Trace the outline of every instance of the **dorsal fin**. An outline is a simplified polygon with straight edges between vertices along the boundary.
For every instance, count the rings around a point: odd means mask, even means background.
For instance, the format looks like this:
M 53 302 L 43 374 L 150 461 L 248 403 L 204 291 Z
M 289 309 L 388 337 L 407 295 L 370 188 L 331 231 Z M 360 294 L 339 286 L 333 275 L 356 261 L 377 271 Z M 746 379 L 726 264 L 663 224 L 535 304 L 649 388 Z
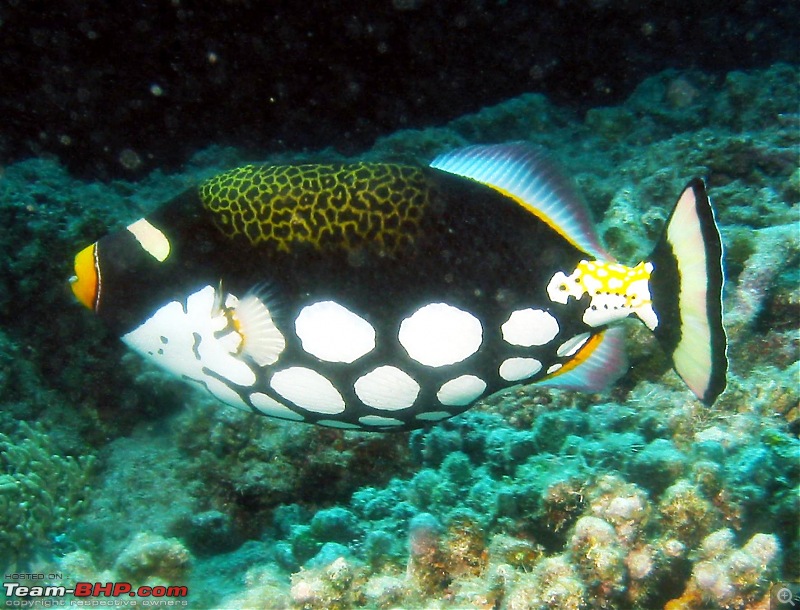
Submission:
M 573 245 L 596 259 L 609 261 L 614 259 L 604 249 L 594 229 L 590 213 L 585 203 L 569 182 L 558 170 L 543 149 L 537 148 L 525 142 L 512 142 L 503 144 L 470 146 L 439 155 L 431 163 L 429 167 L 478 181 L 512 198 L 555 230 Z

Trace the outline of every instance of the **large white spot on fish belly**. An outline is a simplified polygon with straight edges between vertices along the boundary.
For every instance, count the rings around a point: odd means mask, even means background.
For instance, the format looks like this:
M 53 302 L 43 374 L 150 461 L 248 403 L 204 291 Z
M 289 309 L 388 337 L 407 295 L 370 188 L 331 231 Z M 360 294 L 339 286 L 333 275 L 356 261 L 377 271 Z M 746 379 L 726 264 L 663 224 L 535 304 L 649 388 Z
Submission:
M 325 361 L 351 363 L 375 348 L 375 330 L 368 322 L 348 309 L 333 301 L 321 301 L 305 307 L 298 316 L 295 323 L 296 332 L 302 343 L 303 349 L 309 353 Z
M 544 345 L 550 342 L 559 332 L 559 325 L 554 316 L 544 310 L 528 308 L 512 312 L 509 318 L 501 327 L 504 340 L 510 344 L 527 347 Z
M 204 386 L 220 400 L 238 408 L 249 409 L 234 389 L 224 382 L 246 387 L 253 385 L 256 380 L 255 372 L 237 355 L 242 339 L 234 330 L 225 331 L 229 323 L 218 307 L 216 291 L 212 286 L 207 286 L 188 296 L 185 306 L 177 301 L 172 301 L 163 306 L 141 325 L 122 337 L 123 342 L 136 351 L 178 377 L 192 380 Z
M 345 403 L 342 396 L 328 379 L 315 371 L 304 367 L 291 367 L 274 373 L 270 381 L 271 387 L 283 397 L 300 407 L 312 411 L 333 414 L 337 414 L 345 411 Z
M 298 421 L 302 421 L 306 418 L 267 395 L 259 392 L 250 395 L 250 402 L 263 414 L 269 416 Z
M 586 342 L 590 338 L 590 333 L 586 332 L 571 338 L 558 347 L 557 354 L 560 357 L 568 357 L 574 355 Z
M 368 416 L 359 417 L 359 422 L 368 426 L 398 426 L 403 425 L 404 422 L 398 419 L 379 416 L 370 415 Z
M 479 378 L 473 375 L 462 375 L 443 384 L 437 393 L 438 400 L 443 404 L 449 406 L 463 406 L 469 404 L 475 400 L 485 391 L 487 384 Z
M 393 366 L 381 366 L 361 377 L 355 382 L 354 387 L 356 393 L 363 403 L 374 408 L 388 410 L 396 410 L 410 407 L 415 401 L 420 390 L 419 384 L 405 372 Z
M 478 351 L 482 342 L 482 327 L 480 321 L 471 314 L 445 303 L 433 303 L 422 307 L 401 323 L 398 337 L 400 342 L 412 358 L 425 365 L 437 367 L 453 364 L 461 361 Z
M 528 378 L 541 370 L 542 366 L 541 362 L 533 358 L 524 358 L 517 357 L 506 359 L 500 366 L 499 373 L 502 378 L 508 381 L 517 381 Z

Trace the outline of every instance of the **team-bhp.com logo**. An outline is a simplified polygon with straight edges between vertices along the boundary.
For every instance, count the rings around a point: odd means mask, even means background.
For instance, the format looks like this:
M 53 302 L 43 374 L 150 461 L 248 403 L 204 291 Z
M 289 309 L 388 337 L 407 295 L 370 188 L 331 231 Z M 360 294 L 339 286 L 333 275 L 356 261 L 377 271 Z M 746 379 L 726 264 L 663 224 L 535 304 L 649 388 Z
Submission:
M 134 588 L 129 582 L 113 582 L 103 583 L 79 582 L 70 588 L 58 585 L 29 585 L 16 582 L 4 582 L 3 587 L 6 595 L 5 606 L 21 608 L 69 606 L 86 606 L 90 607 L 115 606 L 187 606 L 188 602 L 184 598 L 188 597 L 188 586 L 141 586 Z M 64 599 L 68 596 L 73 596 L 73 599 Z

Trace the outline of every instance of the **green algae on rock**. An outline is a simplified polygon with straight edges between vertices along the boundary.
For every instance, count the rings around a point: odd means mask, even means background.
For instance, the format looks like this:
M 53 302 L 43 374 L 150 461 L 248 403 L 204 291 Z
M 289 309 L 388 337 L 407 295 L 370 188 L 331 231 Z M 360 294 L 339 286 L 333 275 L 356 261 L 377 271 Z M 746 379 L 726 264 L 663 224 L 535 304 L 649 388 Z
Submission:
M 5 572 L 29 570 L 30 562 L 40 560 L 39 553 L 47 553 L 54 541 L 67 535 L 74 520 L 86 506 L 86 499 L 90 494 L 90 475 L 93 456 L 62 456 L 52 452 L 51 439 L 41 424 L 30 425 L 22 421 L 17 423 L 15 432 L 9 435 L 0 432 L 0 554 Z

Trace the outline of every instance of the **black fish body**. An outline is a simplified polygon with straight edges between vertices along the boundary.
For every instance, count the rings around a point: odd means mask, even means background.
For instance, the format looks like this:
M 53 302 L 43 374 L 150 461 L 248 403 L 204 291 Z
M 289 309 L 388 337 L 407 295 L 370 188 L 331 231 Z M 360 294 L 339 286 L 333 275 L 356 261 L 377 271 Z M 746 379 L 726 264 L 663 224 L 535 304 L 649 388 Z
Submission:
M 632 267 L 617 265 L 601 247 L 576 196 L 539 152 L 519 144 L 467 148 L 439 158 L 430 167 L 367 163 L 245 167 L 226 172 L 188 191 L 122 231 L 103 238 L 76 256 L 75 293 L 134 349 L 174 373 L 200 385 L 228 404 L 268 415 L 336 427 L 381 430 L 413 428 L 461 413 L 478 399 L 509 385 L 543 380 L 590 389 L 613 382 L 626 368 L 619 333 L 608 326 L 633 313 L 659 334 L 659 312 L 651 306 L 650 289 L 660 290 L 652 262 Z M 712 285 L 701 307 L 708 328 L 706 368 L 692 389 L 710 401 L 724 388 L 724 339 L 718 302 L 722 281 L 718 235 L 700 182 L 686 190 L 701 209 L 699 236 L 687 248 L 702 250 L 711 270 L 697 280 Z M 668 296 L 661 312 L 680 327 L 680 303 Z M 662 266 L 681 258 L 662 244 Z M 673 351 L 681 344 L 674 331 L 668 333 Z

